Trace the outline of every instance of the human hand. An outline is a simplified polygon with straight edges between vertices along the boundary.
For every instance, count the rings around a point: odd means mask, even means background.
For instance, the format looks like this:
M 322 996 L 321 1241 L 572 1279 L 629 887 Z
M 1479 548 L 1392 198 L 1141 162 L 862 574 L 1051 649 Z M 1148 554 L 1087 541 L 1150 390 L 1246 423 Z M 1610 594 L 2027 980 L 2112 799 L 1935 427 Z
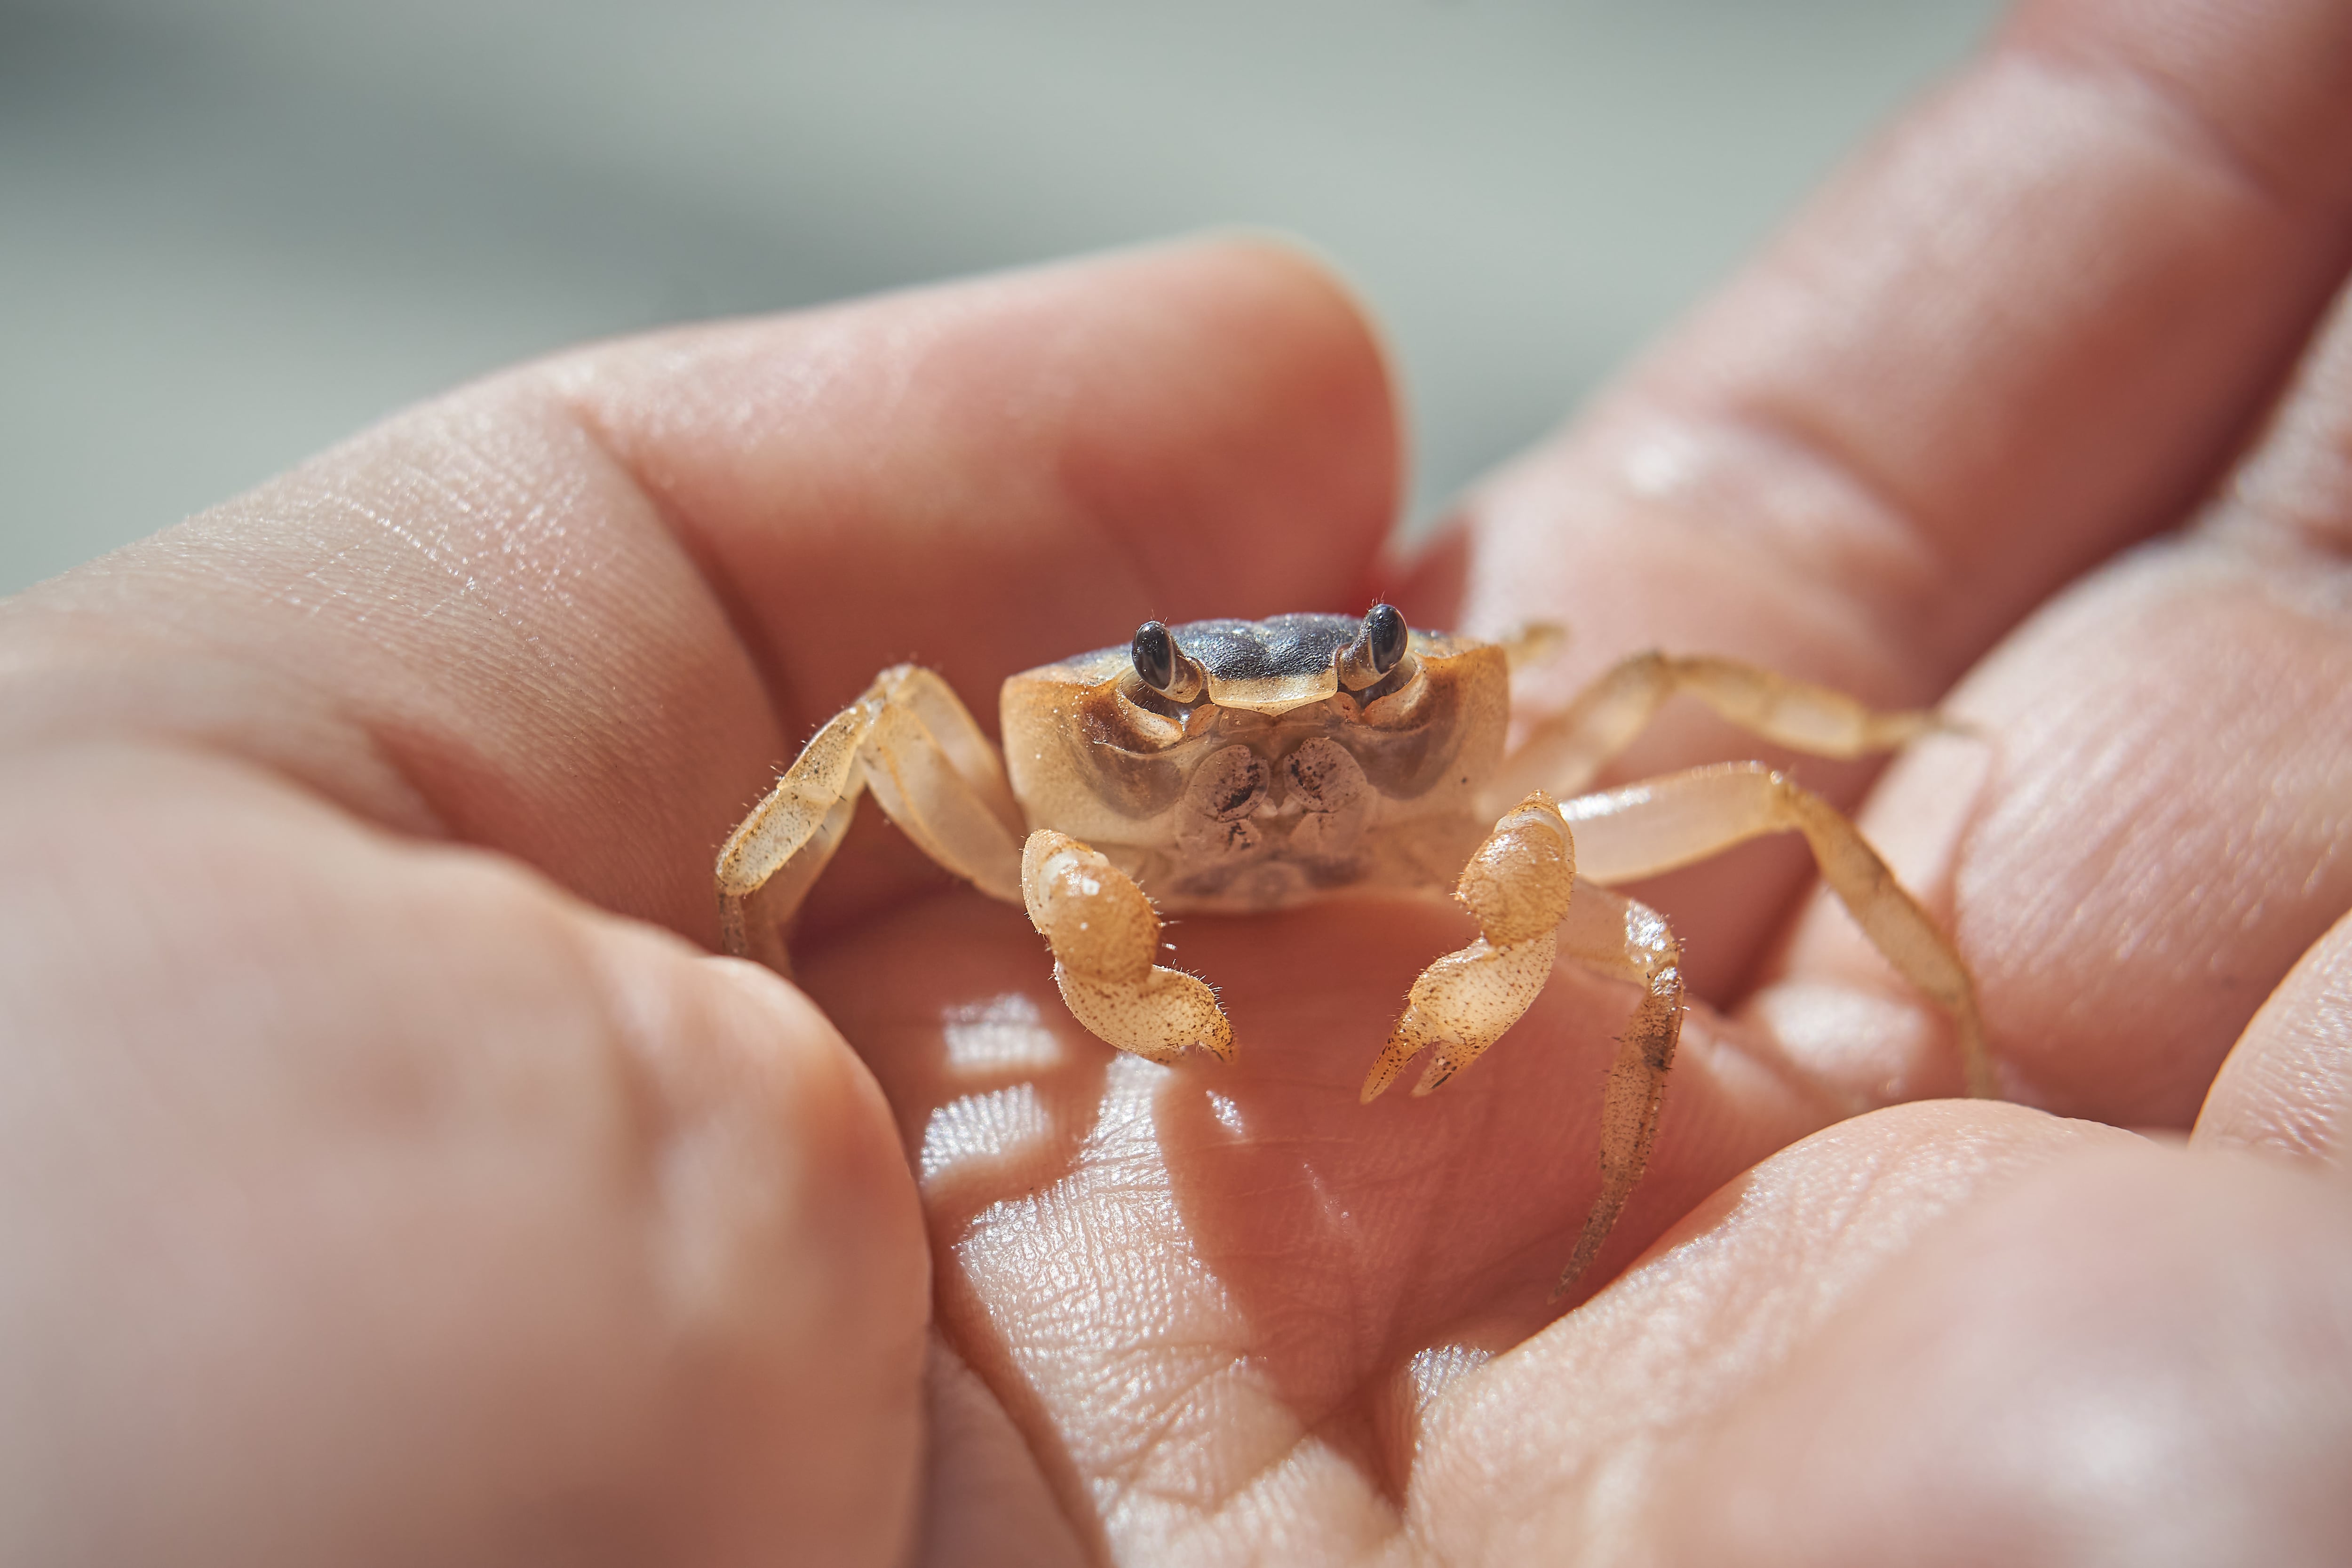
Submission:
M 2342 560 L 2352 521 L 2352 312 L 2320 323 L 2352 252 L 2352 32 L 2340 7 L 2042 6 L 2021 14 L 1990 58 L 1851 171 L 1752 272 L 1565 436 L 1479 490 L 1435 555 L 1391 589 L 1420 623 L 1493 631 L 1531 616 L 1569 621 L 1578 657 L 1527 693 L 1538 707 L 1639 647 L 1729 651 L 1895 706 L 1943 701 L 1973 732 L 1917 746 L 1884 777 L 1803 763 L 1809 781 L 1866 805 L 1864 826 L 1951 923 L 1976 973 L 2014 1105 L 1910 1100 L 1958 1084 L 1948 1033 L 1822 899 L 1801 906 L 1803 855 L 1755 849 L 1661 882 L 1703 986 L 1738 1014 L 1692 1011 L 1653 1167 L 1597 1275 L 1634 1265 L 1571 1316 L 1549 1321 L 1543 1292 L 1591 1194 L 1592 1098 L 1627 997 L 1564 974 L 1495 1052 L 1431 1100 L 1355 1108 L 1350 1091 L 1412 971 L 1460 928 L 1354 908 L 1175 927 L 1181 962 L 1223 985 L 1241 1060 L 1170 1076 L 1089 1052 L 1039 978 L 1008 987 L 1030 939 L 1008 921 L 987 962 L 923 984 L 926 956 L 987 938 L 942 908 L 860 929 L 809 961 L 807 984 L 873 1060 L 922 1156 L 945 1335 L 1012 1415 L 1086 1548 L 1133 1561 L 1349 1560 L 1389 1552 L 1453 1562 L 2336 1562 L 2352 1532 L 2337 1481 L 2352 1447 L 2352 1237 L 2340 1185 L 2352 1016 L 2352 661 Z M 1695 721 L 1664 729 L 1621 770 L 1635 776 L 1751 747 Z M 2247 451 L 2284 375 L 2306 354 L 2300 382 Z
M 2223 1553 L 2280 1561 L 2339 1530 L 2347 1274 L 2339 1184 L 2017 1108 L 1942 1102 L 1837 1117 L 1952 1082 L 1933 1016 L 1793 896 L 1801 869 L 1754 854 L 1663 889 L 1718 996 L 1772 964 L 1737 1020 L 1693 1010 L 1655 1162 L 1595 1280 L 1649 1255 L 1587 1308 L 1556 1322 L 1543 1298 L 1590 1193 L 1591 1094 L 1625 998 L 1567 973 L 1481 1067 L 1429 1100 L 1353 1096 L 1413 970 L 1462 936 L 1444 909 L 1355 904 L 1174 928 L 1181 960 L 1223 985 L 1242 1058 L 1166 1071 L 1104 1051 L 1064 1016 L 1027 923 L 867 832 L 835 864 L 803 937 L 806 994 L 646 929 L 709 938 L 709 853 L 779 758 L 883 663 L 919 656 L 985 713 L 997 677 L 1166 618 L 1360 604 L 1392 505 L 1394 437 L 1377 353 L 1328 282 L 1277 253 L 1213 249 L 1143 257 L 590 351 L 425 407 L 219 512 L 14 603 L 6 619 L 7 1196 L 9 1436 L 28 1481 L 5 1546 L 25 1560 L 891 1559 L 911 1533 L 933 1561 L 1338 1559 L 1417 1547 L 1437 1559 L 1763 1558 L 2119 1554 L 2221 1521 Z M 2182 1126 L 2252 1007 L 2345 906 L 2342 603 L 2315 596 L 2352 505 L 2339 468 L 2352 374 L 2317 375 L 2200 532 L 2095 577 L 2021 632 L 2013 623 L 2131 538 L 2178 520 L 2259 405 L 2344 267 L 2347 51 L 2315 5 L 2181 33 L 2047 6 L 2018 25 L 2029 44 L 1933 106 L 1612 404 L 1473 501 L 1467 533 L 1395 590 L 1422 624 L 1569 618 L 1580 664 L 1650 643 L 1738 652 L 1894 703 L 1929 700 L 1996 644 L 1954 700 L 1984 737 L 1923 747 L 1874 791 L 1864 824 L 1959 931 L 2014 1090 L 2067 1113 Z M 2345 940 L 2322 945 L 2230 1061 L 2198 1141 L 2291 1129 L 2330 1151 Z M 2250 152 L 2220 163 L 2147 80 L 2177 80 Z M 1643 772 L 1694 759 L 1713 738 L 1685 729 L 1646 749 Z
M 1229 607 L 1262 610 L 1339 595 L 1388 526 L 1393 462 L 1386 385 L 1365 327 L 1325 277 L 1287 254 L 1215 249 L 1139 258 L 607 347 L 500 377 L 412 412 L 249 496 L 6 605 L 0 829 L 0 1141 L 9 1178 L 0 1200 L 0 1422 L 8 1453 L 0 1560 L 31 1562 L 896 1561 L 919 1517 L 930 1271 L 916 1185 L 875 1079 L 818 1011 L 780 978 L 696 950 L 714 940 L 713 852 L 777 761 L 882 662 L 921 650 L 969 691 L 1160 600 L 1205 601 L 1246 546 L 1254 585 Z M 838 863 L 819 922 L 960 900 L 887 839 Z M 975 905 L 963 915 L 1000 942 L 1019 911 Z M 1008 985 L 1040 983 L 1034 937 L 1023 935 Z

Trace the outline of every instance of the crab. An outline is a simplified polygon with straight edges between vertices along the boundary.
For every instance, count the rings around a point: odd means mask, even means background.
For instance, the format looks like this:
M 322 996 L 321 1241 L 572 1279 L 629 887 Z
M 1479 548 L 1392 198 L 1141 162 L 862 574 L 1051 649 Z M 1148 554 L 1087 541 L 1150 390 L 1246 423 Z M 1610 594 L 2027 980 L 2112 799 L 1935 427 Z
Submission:
M 863 791 L 933 860 L 992 897 L 1022 905 L 1051 949 L 1056 984 L 1073 1016 L 1109 1046 L 1171 1066 L 1193 1047 L 1233 1060 L 1234 1028 L 1205 979 L 1160 963 L 1160 911 L 1262 911 L 1356 888 L 1454 893 L 1479 933 L 1423 971 L 1360 1089 L 1369 1103 L 1425 1050 L 1431 1057 L 1412 1093 L 1428 1094 L 1470 1066 L 1522 1016 L 1559 957 L 1641 988 L 1601 1093 L 1601 1187 L 1553 1294 L 1570 1288 L 1601 1248 L 1647 1164 L 1684 1011 L 1679 945 L 1664 916 L 1612 889 L 1780 830 L 1803 835 L 1825 879 L 1882 955 L 1952 1016 L 1969 1092 L 1994 1089 L 1969 973 L 1950 942 L 1840 811 L 1763 763 L 1717 763 L 1596 793 L 1581 793 L 1672 694 L 1689 692 L 1748 731 L 1811 754 L 1844 759 L 1890 749 L 1943 725 L 1932 712 L 1875 712 L 1847 695 L 1727 658 L 1643 653 L 1616 663 L 1507 754 L 1512 670 L 1550 653 L 1561 634 L 1540 626 L 1496 642 L 1411 628 L 1397 608 L 1380 603 L 1360 618 L 1322 613 L 1140 626 L 1130 641 L 1010 677 L 1001 689 L 1001 755 L 940 676 L 913 664 L 893 667 L 818 731 L 723 847 L 716 873 L 726 949 L 790 973 L 786 927 L 845 834 Z

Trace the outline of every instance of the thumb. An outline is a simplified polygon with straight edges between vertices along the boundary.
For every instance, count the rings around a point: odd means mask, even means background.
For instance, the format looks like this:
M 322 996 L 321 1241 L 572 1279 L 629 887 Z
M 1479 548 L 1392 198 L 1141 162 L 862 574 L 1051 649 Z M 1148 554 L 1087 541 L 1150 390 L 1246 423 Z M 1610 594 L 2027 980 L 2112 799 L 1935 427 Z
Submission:
M 914 1184 L 879 1089 L 829 1023 L 788 983 L 589 906 L 501 856 L 394 837 L 242 763 L 109 743 L 14 754 L 0 770 L 0 1562 L 890 1562 L 903 1550 L 919 1469 L 928 1265 Z

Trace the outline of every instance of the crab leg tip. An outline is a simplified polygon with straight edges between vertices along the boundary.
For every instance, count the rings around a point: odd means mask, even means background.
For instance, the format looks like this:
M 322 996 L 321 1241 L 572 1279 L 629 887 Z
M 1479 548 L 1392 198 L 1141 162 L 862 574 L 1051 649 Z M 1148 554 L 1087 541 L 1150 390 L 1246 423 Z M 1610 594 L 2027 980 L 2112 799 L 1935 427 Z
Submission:
M 1570 1261 L 1549 1293 L 1548 1302 L 1556 1303 L 1572 1290 L 1592 1262 L 1608 1233 L 1609 1225 L 1602 1226 L 1597 1236 L 1590 1222 Z
M 1417 1020 L 1409 1007 L 1406 1016 L 1402 1018 L 1367 1075 L 1360 1095 L 1360 1103 L 1369 1104 L 1386 1091 L 1401 1075 L 1405 1068 L 1427 1045 L 1415 1026 Z

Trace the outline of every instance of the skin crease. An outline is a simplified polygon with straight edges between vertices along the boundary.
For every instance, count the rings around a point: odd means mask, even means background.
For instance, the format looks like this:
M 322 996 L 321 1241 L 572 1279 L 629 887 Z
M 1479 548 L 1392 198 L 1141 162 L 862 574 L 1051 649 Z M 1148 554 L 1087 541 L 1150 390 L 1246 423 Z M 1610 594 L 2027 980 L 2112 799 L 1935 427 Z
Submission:
M 2052 3 L 2026 6 L 1977 63 L 1859 159 L 1762 259 L 1574 426 L 1474 493 L 1446 540 L 1414 563 L 1379 556 L 1397 493 L 1393 401 L 1370 327 L 1315 265 L 1264 245 L 1190 246 L 590 349 L 426 404 L 235 503 L 0 606 L 0 1562 L 1670 1563 L 2340 1561 L 2352 1536 L 2352 1289 L 2338 1157 L 2345 1035 L 2352 326 L 2323 318 L 2352 260 L 2352 15 L 2332 3 Z M 1592 1099 L 1628 994 L 1564 971 L 1496 1050 L 1435 1097 L 1356 1105 L 1355 1089 L 1415 971 L 1466 933 L 1444 905 L 1349 900 L 1273 918 L 1173 923 L 1174 959 L 1222 986 L 1240 1058 L 1165 1069 L 1109 1053 L 1069 1020 L 1022 914 L 954 887 L 869 820 L 819 887 L 793 984 L 709 957 L 711 853 L 794 744 L 888 662 L 919 656 L 981 711 L 1003 674 L 1126 637 L 1140 620 L 1360 606 L 1384 591 L 1424 626 L 1564 618 L 1578 637 L 1532 701 L 1644 645 L 1741 655 L 1891 704 L 1944 700 L 1972 726 L 1870 773 L 1809 763 L 1953 929 L 1978 973 L 2011 1105 L 1929 1100 L 1957 1081 L 1941 1028 L 1771 852 L 1746 852 L 1659 885 L 1715 1002 L 1691 1010 L 1653 1165 L 1581 1300 L 1545 1300 L 1593 1180 Z M 1628 772 L 1754 752 L 1676 711 Z

